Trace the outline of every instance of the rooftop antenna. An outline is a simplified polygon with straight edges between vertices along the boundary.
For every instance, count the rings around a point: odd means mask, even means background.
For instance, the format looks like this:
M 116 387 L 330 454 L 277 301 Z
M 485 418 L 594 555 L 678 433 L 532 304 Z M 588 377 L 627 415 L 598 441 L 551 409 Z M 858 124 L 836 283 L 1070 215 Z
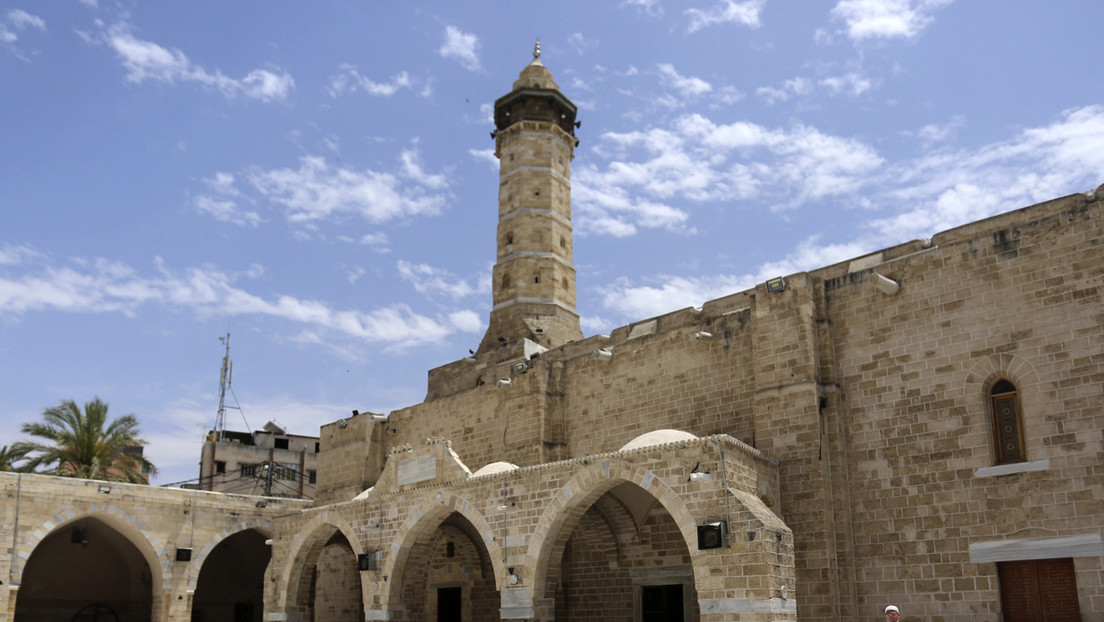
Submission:
M 229 348 L 230 334 L 229 332 L 223 337 L 219 337 L 219 341 L 225 345 L 225 354 L 222 360 L 219 385 L 219 400 L 214 433 L 216 442 L 221 442 L 224 440 L 225 418 L 225 395 L 232 382 L 232 371 L 233 365 L 229 355 Z

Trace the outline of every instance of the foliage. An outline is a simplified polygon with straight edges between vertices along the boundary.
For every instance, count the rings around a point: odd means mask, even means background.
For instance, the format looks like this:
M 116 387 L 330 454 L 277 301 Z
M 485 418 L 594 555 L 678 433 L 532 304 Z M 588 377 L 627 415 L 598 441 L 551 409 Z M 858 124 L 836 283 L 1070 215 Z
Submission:
M 146 442 L 139 437 L 139 420 L 132 414 L 127 414 L 108 422 L 108 405 L 97 397 L 85 404 L 83 412 L 73 400 L 64 400 L 57 406 L 43 410 L 42 422 L 24 423 L 21 428 L 23 433 L 43 440 L 39 441 L 19 441 L 12 446 L 13 450 L 21 452 L 27 460 L 18 470 L 69 477 L 143 483 L 147 481 L 145 474 L 154 475 L 157 469 L 143 456 L 133 452 L 133 448 L 143 446 Z
M 0 446 L 0 471 L 14 471 L 19 470 L 15 463 L 24 458 L 26 453 L 15 447 L 4 446 Z

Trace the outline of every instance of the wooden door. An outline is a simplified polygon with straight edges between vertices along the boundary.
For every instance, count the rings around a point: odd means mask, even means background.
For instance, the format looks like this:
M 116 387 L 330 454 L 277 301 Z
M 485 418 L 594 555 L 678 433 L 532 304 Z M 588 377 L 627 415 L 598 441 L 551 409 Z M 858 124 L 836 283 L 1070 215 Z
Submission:
M 1006 622 L 1077 622 L 1081 621 L 1073 562 L 1071 558 L 1003 562 L 998 563 L 1003 617 Z

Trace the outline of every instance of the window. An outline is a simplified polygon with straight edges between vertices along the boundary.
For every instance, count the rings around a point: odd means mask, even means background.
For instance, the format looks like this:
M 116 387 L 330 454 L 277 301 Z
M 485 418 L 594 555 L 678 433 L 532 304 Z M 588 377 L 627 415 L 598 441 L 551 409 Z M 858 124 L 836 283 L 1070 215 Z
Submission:
M 317 470 L 308 470 L 308 484 L 317 484 Z
M 215 461 L 215 472 L 219 474 L 225 473 L 226 469 L 226 461 Z
M 997 464 L 1024 462 L 1027 458 L 1024 446 L 1022 417 L 1017 389 L 1010 381 L 1001 379 L 992 386 L 989 397 L 996 459 Z
M 315 442 L 314 445 L 314 451 L 315 453 L 319 453 L 320 451 L 320 444 L 319 442 Z
M 250 465 L 241 465 L 240 469 L 242 477 L 255 477 L 256 475 L 257 465 L 252 464 Z
M 277 449 L 289 449 L 289 439 L 285 438 L 274 438 L 274 447 Z

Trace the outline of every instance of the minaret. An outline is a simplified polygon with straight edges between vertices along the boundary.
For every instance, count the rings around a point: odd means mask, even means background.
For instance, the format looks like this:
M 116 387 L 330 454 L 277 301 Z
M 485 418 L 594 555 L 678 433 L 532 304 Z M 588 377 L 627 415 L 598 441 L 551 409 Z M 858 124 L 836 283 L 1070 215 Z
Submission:
M 524 352 L 524 338 L 549 349 L 583 338 L 576 308 L 576 274 L 573 266 L 570 181 L 571 162 L 577 141 L 574 135 L 577 107 L 560 93 L 550 71 L 540 62 L 540 45 L 537 41 L 531 63 L 523 69 L 511 92 L 494 102 L 496 152 L 500 164 L 499 219 L 497 234 L 497 257 L 493 272 L 493 304 L 489 326 L 478 350 L 481 355 L 508 346 L 505 358 Z

